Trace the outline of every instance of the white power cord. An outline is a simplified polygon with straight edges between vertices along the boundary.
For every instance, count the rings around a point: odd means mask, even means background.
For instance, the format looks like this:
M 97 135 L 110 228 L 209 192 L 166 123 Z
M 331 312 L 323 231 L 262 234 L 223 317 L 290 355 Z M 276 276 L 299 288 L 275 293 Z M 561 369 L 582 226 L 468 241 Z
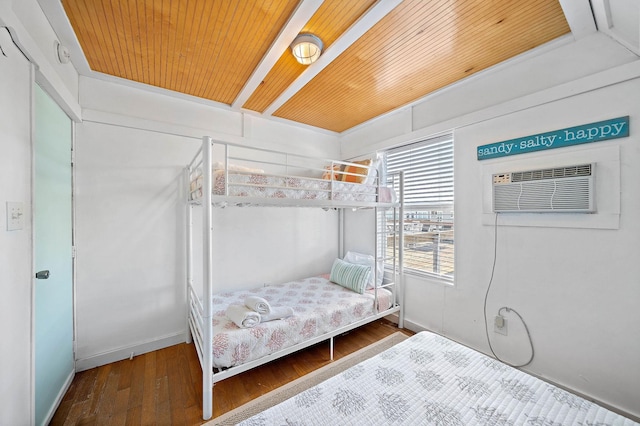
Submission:
M 490 280 L 485 294 L 483 307 L 485 331 L 486 336 L 489 347 L 492 354 L 497 360 L 502 362 L 515 368 L 520 368 L 528 365 L 533 361 L 535 352 L 530 333 L 528 328 L 523 318 L 515 309 L 504 306 L 498 309 L 498 315 L 502 316 L 502 311 L 504 310 L 508 313 L 512 312 L 516 314 L 525 328 L 531 349 L 531 355 L 527 362 L 517 365 L 512 364 L 501 359 L 495 352 L 491 343 L 487 321 L 487 300 L 494 276 L 497 257 L 497 245 L 498 213 L 495 214 L 494 231 L 494 255 Z

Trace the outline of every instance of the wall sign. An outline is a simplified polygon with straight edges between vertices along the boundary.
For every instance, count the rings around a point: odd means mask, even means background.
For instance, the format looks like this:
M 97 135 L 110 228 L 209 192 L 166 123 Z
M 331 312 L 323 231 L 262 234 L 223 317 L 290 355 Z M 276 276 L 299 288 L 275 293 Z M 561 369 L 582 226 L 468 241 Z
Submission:
M 534 135 L 509 140 L 480 146 L 477 150 L 477 159 L 482 160 L 526 153 L 575 145 L 625 137 L 629 137 L 629 116 L 617 118 Z

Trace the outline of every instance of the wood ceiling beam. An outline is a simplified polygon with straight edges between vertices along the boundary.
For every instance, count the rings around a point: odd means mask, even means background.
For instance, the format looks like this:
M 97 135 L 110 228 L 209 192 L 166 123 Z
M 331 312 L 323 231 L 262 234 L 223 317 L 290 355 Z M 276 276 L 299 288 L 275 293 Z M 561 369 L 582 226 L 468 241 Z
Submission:
M 402 0 L 379 0 L 376 4 L 360 19 L 325 51 L 316 62 L 308 66 L 304 72 L 264 111 L 264 116 L 270 116 L 281 106 L 293 96 L 336 58 L 371 28 L 402 2 Z
M 301 0 L 301 2 L 268 51 L 232 104 L 232 109 L 240 109 L 260 84 L 281 56 L 284 51 L 288 49 L 290 45 L 298 34 L 319 8 L 322 4 L 324 0 Z

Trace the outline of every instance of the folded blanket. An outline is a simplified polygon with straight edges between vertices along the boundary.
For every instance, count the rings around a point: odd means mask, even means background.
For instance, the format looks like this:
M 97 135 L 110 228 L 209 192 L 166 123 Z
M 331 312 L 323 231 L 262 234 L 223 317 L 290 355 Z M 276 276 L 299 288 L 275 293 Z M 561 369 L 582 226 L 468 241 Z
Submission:
M 260 315 L 260 322 L 265 322 L 279 319 L 283 319 L 292 316 L 294 312 L 292 307 L 272 307 L 270 313 L 262 315 Z
M 248 296 L 245 300 L 245 306 L 258 313 L 262 315 L 265 314 L 269 314 L 271 311 L 271 307 L 267 300 L 263 298 L 256 296 Z
M 244 306 L 240 305 L 229 305 L 226 311 L 226 316 L 240 328 L 250 328 L 255 326 L 261 322 L 260 314 Z

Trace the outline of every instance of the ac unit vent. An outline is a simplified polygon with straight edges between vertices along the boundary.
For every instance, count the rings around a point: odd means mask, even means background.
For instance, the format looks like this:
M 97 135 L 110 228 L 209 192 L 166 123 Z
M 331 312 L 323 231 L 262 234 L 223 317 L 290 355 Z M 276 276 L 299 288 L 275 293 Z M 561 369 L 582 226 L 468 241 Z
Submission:
M 595 212 L 594 181 L 595 164 L 584 164 L 575 166 L 493 174 L 493 212 L 577 212 L 588 213 Z
M 515 172 L 511 173 L 511 182 L 519 182 L 546 179 L 583 176 L 590 176 L 591 172 L 592 164 L 586 164 L 584 165 L 572 166 L 566 167 L 545 169 L 521 172 Z

